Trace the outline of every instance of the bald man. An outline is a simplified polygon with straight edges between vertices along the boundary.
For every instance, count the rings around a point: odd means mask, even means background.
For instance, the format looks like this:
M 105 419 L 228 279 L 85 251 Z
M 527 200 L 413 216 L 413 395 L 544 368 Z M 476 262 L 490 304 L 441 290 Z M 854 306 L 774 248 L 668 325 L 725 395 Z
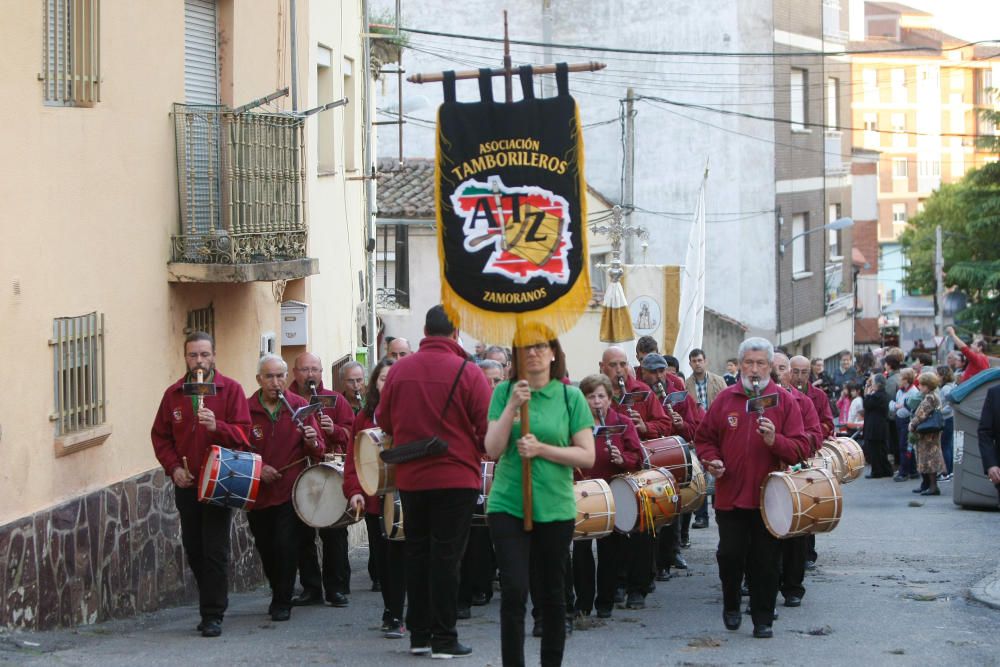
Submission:
M 611 380 L 614 393 L 613 408 L 622 415 L 629 418 L 635 426 L 641 440 L 647 440 L 670 435 L 674 432 L 671 420 L 666 414 L 658 398 L 648 385 L 632 376 L 629 372 L 627 355 L 621 347 L 611 346 L 604 351 L 599 367 L 601 372 Z M 629 407 L 620 404 L 623 395 L 622 386 L 626 393 L 643 391 L 648 393 L 646 399 Z
M 811 368 L 809 359 L 800 355 L 792 357 L 789 362 L 790 372 L 790 384 L 808 397 L 815 408 L 822 431 L 823 440 L 832 436 L 834 431 L 834 422 L 829 400 L 825 392 L 809 382 Z
M 406 338 L 398 337 L 392 340 L 387 346 L 386 351 L 386 357 L 392 358 L 395 361 L 412 353 L 411 347 L 409 342 Z

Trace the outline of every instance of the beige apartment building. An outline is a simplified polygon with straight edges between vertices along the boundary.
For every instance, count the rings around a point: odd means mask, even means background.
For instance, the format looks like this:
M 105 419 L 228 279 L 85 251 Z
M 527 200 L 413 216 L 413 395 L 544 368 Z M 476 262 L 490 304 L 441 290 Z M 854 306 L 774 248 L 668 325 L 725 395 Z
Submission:
M 289 360 L 306 349 L 320 353 L 327 367 L 356 351 L 360 341 L 360 277 L 365 265 L 364 90 L 365 65 L 361 3 L 314 0 L 160 0 L 139 3 L 122 0 L 40 0 L 9 3 L 0 31 L 6 48 L 0 67 L 6 100 L 0 115 L 0 131 L 8 158 L 0 170 L 3 242 L 0 247 L 2 342 L 11 355 L 4 370 L 10 384 L 0 405 L 0 563 L 0 627 L 43 628 L 102 620 L 192 598 L 194 584 L 183 560 L 172 490 L 155 460 L 148 433 L 163 390 L 183 374 L 182 341 L 187 331 L 205 328 L 216 335 L 219 369 L 253 391 L 256 360 L 262 351 L 276 351 Z M 241 518 L 234 527 L 232 576 L 236 587 L 259 584 L 259 566 Z M 306 115 L 307 110 L 347 97 L 346 105 Z M 288 87 L 289 93 L 258 101 Z
M 899 282 L 903 274 L 902 258 L 895 241 L 927 197 L 942 184 L 959 180 L 971 169 L 998 158 L 976 147 L 977 137 L 996 134 L 998 129 L 981 120 L 979 111 L 984 108 L 1000 109 L 1000 98 L 992 97 L 989 90 L 1000 83 L 1000 49 L 967 44 L 968 40 L 940 32 L 932 14 L 892 2 L 866 2 L 865 7 L 865 41 L 852 43 L 852 123 L 855 146 L 880 152 L 878 164 L 878 220 L 877 235 L 884 259 L 879 268 L 883 305 L 901 295 Z M 860 53 L 856 52 L 895 50 L 890 53 Z

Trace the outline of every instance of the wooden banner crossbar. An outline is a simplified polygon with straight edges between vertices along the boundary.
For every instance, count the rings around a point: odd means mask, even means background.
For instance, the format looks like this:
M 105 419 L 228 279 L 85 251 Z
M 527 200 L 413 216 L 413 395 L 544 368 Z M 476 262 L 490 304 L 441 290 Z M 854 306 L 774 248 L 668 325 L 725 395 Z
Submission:
M 408 82 L 419 84 L 443 81 L 444 72 L 416 73 L 406 78 Z M 590 61 L 591 62 L 568 64 L 568 72 L 589 72 L 598 71 L 607 67 L 605 63 Z M 532 74 L 555 74 L 557 65 L 549 65 L 531 66 Z M 456 80 L 478 78 L 480 74 L 479 70 L 463 70 L 454 72 Z M 502 68 L 492 68 L 489 73 L 494 77 L 511 75 L 517 72 L 517 68 L 508 69 Z

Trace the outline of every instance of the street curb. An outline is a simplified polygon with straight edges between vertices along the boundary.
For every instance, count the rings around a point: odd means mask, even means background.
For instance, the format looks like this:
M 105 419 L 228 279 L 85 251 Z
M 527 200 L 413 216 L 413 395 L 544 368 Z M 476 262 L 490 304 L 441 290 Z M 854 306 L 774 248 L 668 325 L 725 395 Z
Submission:
M 970 588 L 970 596 L 977 601 L 994 609 L 1000 610 L 1000 568 L 997 571 L 979 581 Z

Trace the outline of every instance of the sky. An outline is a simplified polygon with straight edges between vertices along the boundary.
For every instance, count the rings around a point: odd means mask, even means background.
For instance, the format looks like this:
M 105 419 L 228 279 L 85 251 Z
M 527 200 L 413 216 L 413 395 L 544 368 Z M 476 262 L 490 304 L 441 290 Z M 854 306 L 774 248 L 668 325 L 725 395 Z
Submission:
M 1000 40 L 1000 0 L 895 0 L 900 3 L 935 15 L 940 29 L 949 34 L 969 41 L 990 40 Z M 857 23 L 857 17 L 864 17 L 863 6 L 865 0 L 851 0 L 850 8 L 852 27 L 852 39 L 856 38 L 853 32 L 859 29 L 863 30 L 863 22 Z

